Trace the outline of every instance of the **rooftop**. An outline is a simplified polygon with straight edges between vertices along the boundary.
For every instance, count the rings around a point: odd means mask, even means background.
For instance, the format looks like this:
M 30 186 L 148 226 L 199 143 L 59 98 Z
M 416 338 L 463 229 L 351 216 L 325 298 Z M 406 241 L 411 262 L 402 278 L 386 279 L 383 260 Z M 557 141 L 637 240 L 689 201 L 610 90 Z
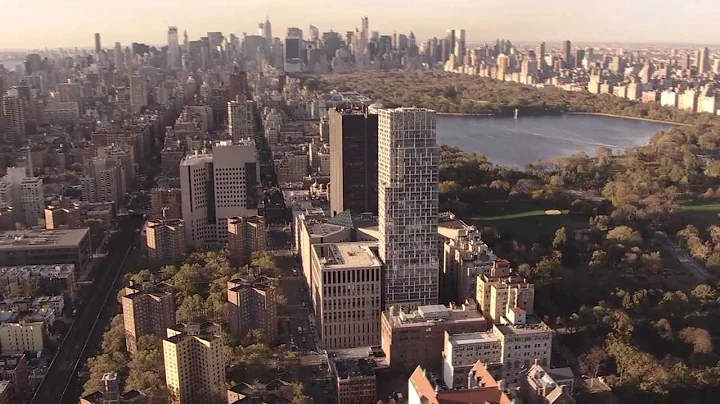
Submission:
M 484 322 L 484 318 L 478 310 L 475 302 L 471 300 L 464 304 L 454 308 L 450 308 L 439 305 L 425 306 L 418 307 L 418 310 L 406 312 L 400 309 L 399 313 L 392 306 L 388 312 L 383 312 L 383 316 L 387 318 L 393 328 L 425 327 L 431 325 L 442 323 Z
M 452 334 L 450 340 L 453 345 L 472 345 L 491 342 L 495 341 L 499 342 L 499 339 L 491 332 L 474 332 L 474 333 Z
M 372 248 L 378 245 L 374 242 L 348 242 L 346 243 L 322 244 L 316 244 L 312 246 L 314 253 L 318 258 L 318 260 L 324 269 L 337 269 L 367 267 L 381 267 L 382 263 Z
M 476 403 L 497 404 L 510 404 L 511 402 L 507 395 L 502 391 L 498 389 L 497 384 L 494 379 L 490 376 L 487 384 L 483 387 L 459 390 L 448 390 L 442 378 L 436 377 L 425 371 L 422 367 L 418 366 L 410 377 L 409 382 L 415 390 L 421 401 L 430 404 L 472 404 Z
M 512 335 L 531 334 L 543 332 L 552 332 L 552 328 L 540 320 L 533 314 L 526 314 L 525 324 L 495 324 L 494 326 L 502 335 Z
M 254 276 L 242 276 L 231 279 L 228 283 L 228 290 L 237 291 L 242 288 L 246 287 L 250 287 L 257 290 L 266 291 L 271 289 L 275 289 L 275 278 L 271 278 L 264 276 L 252 277 Z
M 89 228 L 81 229 L 45 230 L 0 231 L 0 250 L 35 249 L 78 247 L 83 239 L 88 235 Z
M 350 379 L 360 377 L 374 377 L 377 365 L 373 359 L 366 358 L 350 359 L 334 358 L 333 363 L 339 379 Z
M 71 275 L 75 270 L 74 264 L 57 264 L 53 265 L 35 265 L 13 266 L 0 266 L 0 278 L 7 277 L 25 275 L 37 275 L 49 278 L 65 278 Z
M 378 217 L 370 213 L 360 213 L 349 210 L 342 211 L 328 220 L 328 223 L 343 226 L 348 228 L 355 229 L 376 226 L 378 225 Z

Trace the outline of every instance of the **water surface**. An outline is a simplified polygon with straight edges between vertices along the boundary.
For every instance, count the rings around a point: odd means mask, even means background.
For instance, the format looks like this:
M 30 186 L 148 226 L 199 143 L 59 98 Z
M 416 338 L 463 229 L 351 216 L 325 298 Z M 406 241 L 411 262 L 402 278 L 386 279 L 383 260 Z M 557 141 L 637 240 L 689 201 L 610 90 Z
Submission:
M 674 125 L 661 123 L 601 116 L 583 115 L 521 116 L 517 119 L 476 116 L 461 116 L 437 115 L 437 144 L 455 146 L 465 151 L 475 152 L 487 156 L 493 163 L 506 166 L 520 166 L 540 160 L 546 160 L 583 151 L 594 157 L 597 148 L 603 146 L 612 148 L 616 153 L 620 153 L 631 147 L 646 145 L 652 136 L 659 131 L 671 129 Z

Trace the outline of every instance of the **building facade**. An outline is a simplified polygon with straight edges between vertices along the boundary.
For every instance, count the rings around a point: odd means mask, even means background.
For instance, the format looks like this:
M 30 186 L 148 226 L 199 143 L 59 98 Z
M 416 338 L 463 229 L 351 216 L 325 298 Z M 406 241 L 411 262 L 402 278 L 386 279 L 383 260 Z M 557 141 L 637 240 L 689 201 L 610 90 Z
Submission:
M 358 212 L 371 212 L 378 215 L 378 115 L 356 110 L 335 109 L 328 112 L 329 120 L 330 166 L 330 204 L 331 212 L 339 213 L 348 209 Z
M 312 246 L 312 273 L 311 297 L 324 349 L 338 349 L 377 345 L 379 341 L 380 324 L 379 324 L 382 277 L 382 263 L 377 256 L 377 242 L 349 242 L 332 244 L 317 244 Z
M 261 329 L 270 343 L 277 341 L 278 335 L 277 312 L 278 308 L 277 295 L 277 289 L 274 285 L 273 279 L 264 276 L 256 277 L 236 278 L 228 282 L 227 288 L 228 308 L 228 322 L 231 336 L 243 339 L 251 329 Z
M 173 219 L 169 220 L 149 220 L 146 227 L 146 246 L 149 258 L 155 265 L 165 264 L 169 264 L 181 261 L 185 257 L 186 251 L 184 221 L 180 219 Z
M 175 324 L 175 305 L 173 293 L 163 288 L 145 287 L 138 285 L 131 285 L 124 290 L 124 295 L 121 299 L 127 350 L 132 353 L 136 351 L 138 339 L 144 335 L 151 335 L 162 338 L 166 333 L 167 328 Z
M 240 266 L 246 265 L 251 262 L 252 254 L 258 252 L 267 250 L 267 231 L 264 218 L 261 216 L 252 216 L 250 217 L 234 217 L 228 218 L 228 248 L 231 258 Z
M 252 138 L 254 133 L 253 101 L 249 100 L 243 100 L 237 101 L 233 100 L 228 103 L 228 129 L 232 139 L 235 142 L 248 138 Z
M 399 305 L 410 307 L 437 303 L 439 296 L 439 272 L 438 245 L 438 211 L 439 151 L 436 141 L 435 111 L 415 108 L 379 109 L 378 149 L 379 153 L 378 175 L 379 203 L 379 254 L 385 265 L 384 307 Z

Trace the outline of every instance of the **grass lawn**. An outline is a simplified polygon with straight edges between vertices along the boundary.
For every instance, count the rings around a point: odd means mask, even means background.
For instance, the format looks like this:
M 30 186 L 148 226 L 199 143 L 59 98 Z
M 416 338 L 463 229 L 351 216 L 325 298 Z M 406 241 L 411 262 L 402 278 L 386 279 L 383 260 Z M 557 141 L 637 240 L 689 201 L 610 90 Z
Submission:
M 562 211 L 562 215 L 546 215 L 545 210 L 532 210 L 532 211 L 513 213 L 504 215 L 484 217 L 476 216 L 469 219 L 470 223 L 475 224 L 478 228 L 487 227 L 492 227 L 496 229 L 505 237 L 510 237 L 525 242 L 530 243 L 535 242 L 542 237 L 552 237 L 557 229 L 563 226 L 573 227 L 580 226 L 587 226 L 588 221 L 574 216 L 568 215 L 566 210 Z
M 704 229 L 713 224 L 720 224 L 720 203 L 714 202 L 710 202 L 699 200 L 688 200 L 680 203 L 687 221 L 700 229 Z

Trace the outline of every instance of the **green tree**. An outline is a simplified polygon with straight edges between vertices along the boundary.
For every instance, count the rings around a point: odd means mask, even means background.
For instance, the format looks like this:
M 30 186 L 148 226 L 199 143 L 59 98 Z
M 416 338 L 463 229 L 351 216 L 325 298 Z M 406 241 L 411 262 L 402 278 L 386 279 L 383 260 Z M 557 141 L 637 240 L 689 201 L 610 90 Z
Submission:
M 176 313 L 177 321 L 181 323 L 196 323 L 202 320 L 205 315 L 205 308 L 204 301 L 200 295 L 194 294 L 183 299 L 182 302 L 178 308 Z

